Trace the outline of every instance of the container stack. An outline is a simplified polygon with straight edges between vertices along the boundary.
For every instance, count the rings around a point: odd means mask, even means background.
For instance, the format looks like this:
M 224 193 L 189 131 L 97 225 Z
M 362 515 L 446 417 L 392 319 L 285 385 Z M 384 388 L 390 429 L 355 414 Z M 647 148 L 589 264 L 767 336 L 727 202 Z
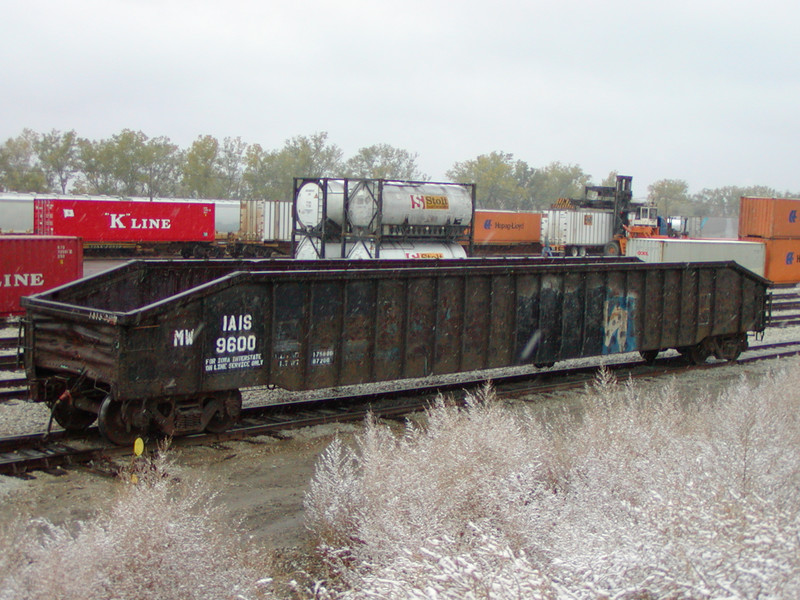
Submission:
M 800 199 L 749 197 L 742 197 L 740 203 L 739 226 L 739 238 L 748 241 L 758 241 L 765 244 L 765 263 L 764 276 L 775 283 L 788 284 L 800 282 Z
M 39 293 L 83 277 L 83 248 L 81 239 L 76 237 L 16 235 L 0 235 L 0 318 L 24 314 L 20 304 L 21 297 Z

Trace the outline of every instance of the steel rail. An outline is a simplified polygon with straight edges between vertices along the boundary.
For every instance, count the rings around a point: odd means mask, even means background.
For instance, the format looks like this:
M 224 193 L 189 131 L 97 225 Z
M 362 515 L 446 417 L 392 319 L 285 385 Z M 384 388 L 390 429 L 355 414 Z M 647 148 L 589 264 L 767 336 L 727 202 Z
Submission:
M 248 438 L 259 435 L 282 437 L 284 431 L 320 424 L 363 420 L 368 414 L 391 419 L 401 418 L 427 407 L 439 395 L 450 395 L 455 402 L 462 402 L 465 390 L 486 384 L 487 378 L 485 374 L 446 383 L 439 382 L 425 385 L 415 382 L 389 390 L 376 391 L 372 385 L 356 393 L 244 408 L 240 422 L 227 432 L 196 434 L 174 439 L 172 444 L 179 446 L 211 443 Z M 108 463 L 110 458 L 131 454 L 132 448 L 114 446 L 102 439 L 95 426 L 78 435 L 56 430 L 46 437 L 42 432 L 16 436 L 0 437 L 0 474 L 21 476 L 31 471 L 98 462 Z M 527 373 L 501 376 L 492 379 L 497 395 L 502 398 L 525 399 L 525 396 L 585 386 L 594 380 L 600 365 L 561 369 L 535 370 Z M 605 365 L 618 379 L 658 377 L 699 369 L 710 369 L 731 365 L 724 360 L 697 365 L 688 364 L 680 357 L 670 356 L 659 359 L 650 366 L 639 360 L 614 362 Z M 742 364 L 800 354 L 800 341 L 754 346 L 734 364 Z

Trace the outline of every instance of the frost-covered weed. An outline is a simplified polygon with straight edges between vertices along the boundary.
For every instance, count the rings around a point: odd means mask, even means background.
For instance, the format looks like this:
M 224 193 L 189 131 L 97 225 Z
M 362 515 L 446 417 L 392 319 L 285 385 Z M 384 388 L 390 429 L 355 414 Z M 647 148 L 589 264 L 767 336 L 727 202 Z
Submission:
M 154 459 L 138 459 L 122 476 L 119 498 L 108 512 L 68 528 L 41 520 L 19 524 L 15 532 L 5 532 L 3 539 L 4 552 L 0 582 L 0 598 L 53 599 L 76 600 L 112 598 L 127 599 L 214 599 L 255 597 L 257 574 L 244 566 L 246 559 L 222 514 L 211 502 L 213 496 L 203 484 L 183 481 L 176 476 L 177 470 L 166 453 L 159 453 Z M 134 473 L 139 483 L 130 483 Z
M 672 383 L 647 397 L 632 383 L 619 384 L 605 371 L 589 391 L 583 412 L 543 423 L 518 417 L 495 401 L 489 388 L 460 410 L 441 401 L 428 411 L 426 427 L 409 426 L 401 438 L 374 422 L 368 424 L 355 452 L 334 444 L 320 464 L 307 499 L 312 530 L 322 535 L 327 553 L 350 587 L 345 597 L 496 598 L 525 597 L 716 598 L 800 598 L 800 401 L 796 392 L 799 369 L 765 378 L 757 387 L 742 380 L 718 397 L 699 389 L 695 398 L 682 397 Z M 503 582 L 513 582 L 526 593 L 516 593 Z

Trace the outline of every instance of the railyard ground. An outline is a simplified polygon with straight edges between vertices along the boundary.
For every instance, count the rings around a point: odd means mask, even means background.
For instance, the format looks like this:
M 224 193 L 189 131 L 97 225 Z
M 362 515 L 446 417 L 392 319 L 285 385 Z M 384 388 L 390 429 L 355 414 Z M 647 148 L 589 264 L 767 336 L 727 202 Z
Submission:
M 268 550 L 291 554 L 310 550 L 309 537 L 304 525 L 303 497 L 313 473 L 315 461 L 336 435 L 347 444 L 361 427 L 359 423 L 321 426 L 286 432 L 280 437 L 266 436 L 221 444 L 172 448 L 172 452 L 180 469 L 181 477 L 202 480 L 219 492 L 217 499 L 230 519 L 241 523 L 242 535 Z M 0 476 L 0 528 L 19 518 L 44 518 L 56 524 L 67 524 L 88 519 L 97 511 L 108 507 L 113 501 L 120 482 L 104 467 L 99 468 L 75 467 L 55 472 L 35 472 L 29 480 Z M 680 378 L 678 384 L 688 396 L 695 394 L 698 388 L 722 389 L 741 377 L 756 380 L 783 366 L 788 368 L 800 362 L 800 358 L 794 357 L 740 365 L 733 365 L 709 371 L 698 371 Z M 543 410 L 554 405 L 577 401 L 584 392 L 579 389 L 529 398 L 527 405 L 533 410 Z M 641 386 L 657 388 L 664 385 L 663 378 L 639 382 Z M 130 459 L 122 458 L 120 464 Z M 34 408 L 29 405 L 20 408 Z

